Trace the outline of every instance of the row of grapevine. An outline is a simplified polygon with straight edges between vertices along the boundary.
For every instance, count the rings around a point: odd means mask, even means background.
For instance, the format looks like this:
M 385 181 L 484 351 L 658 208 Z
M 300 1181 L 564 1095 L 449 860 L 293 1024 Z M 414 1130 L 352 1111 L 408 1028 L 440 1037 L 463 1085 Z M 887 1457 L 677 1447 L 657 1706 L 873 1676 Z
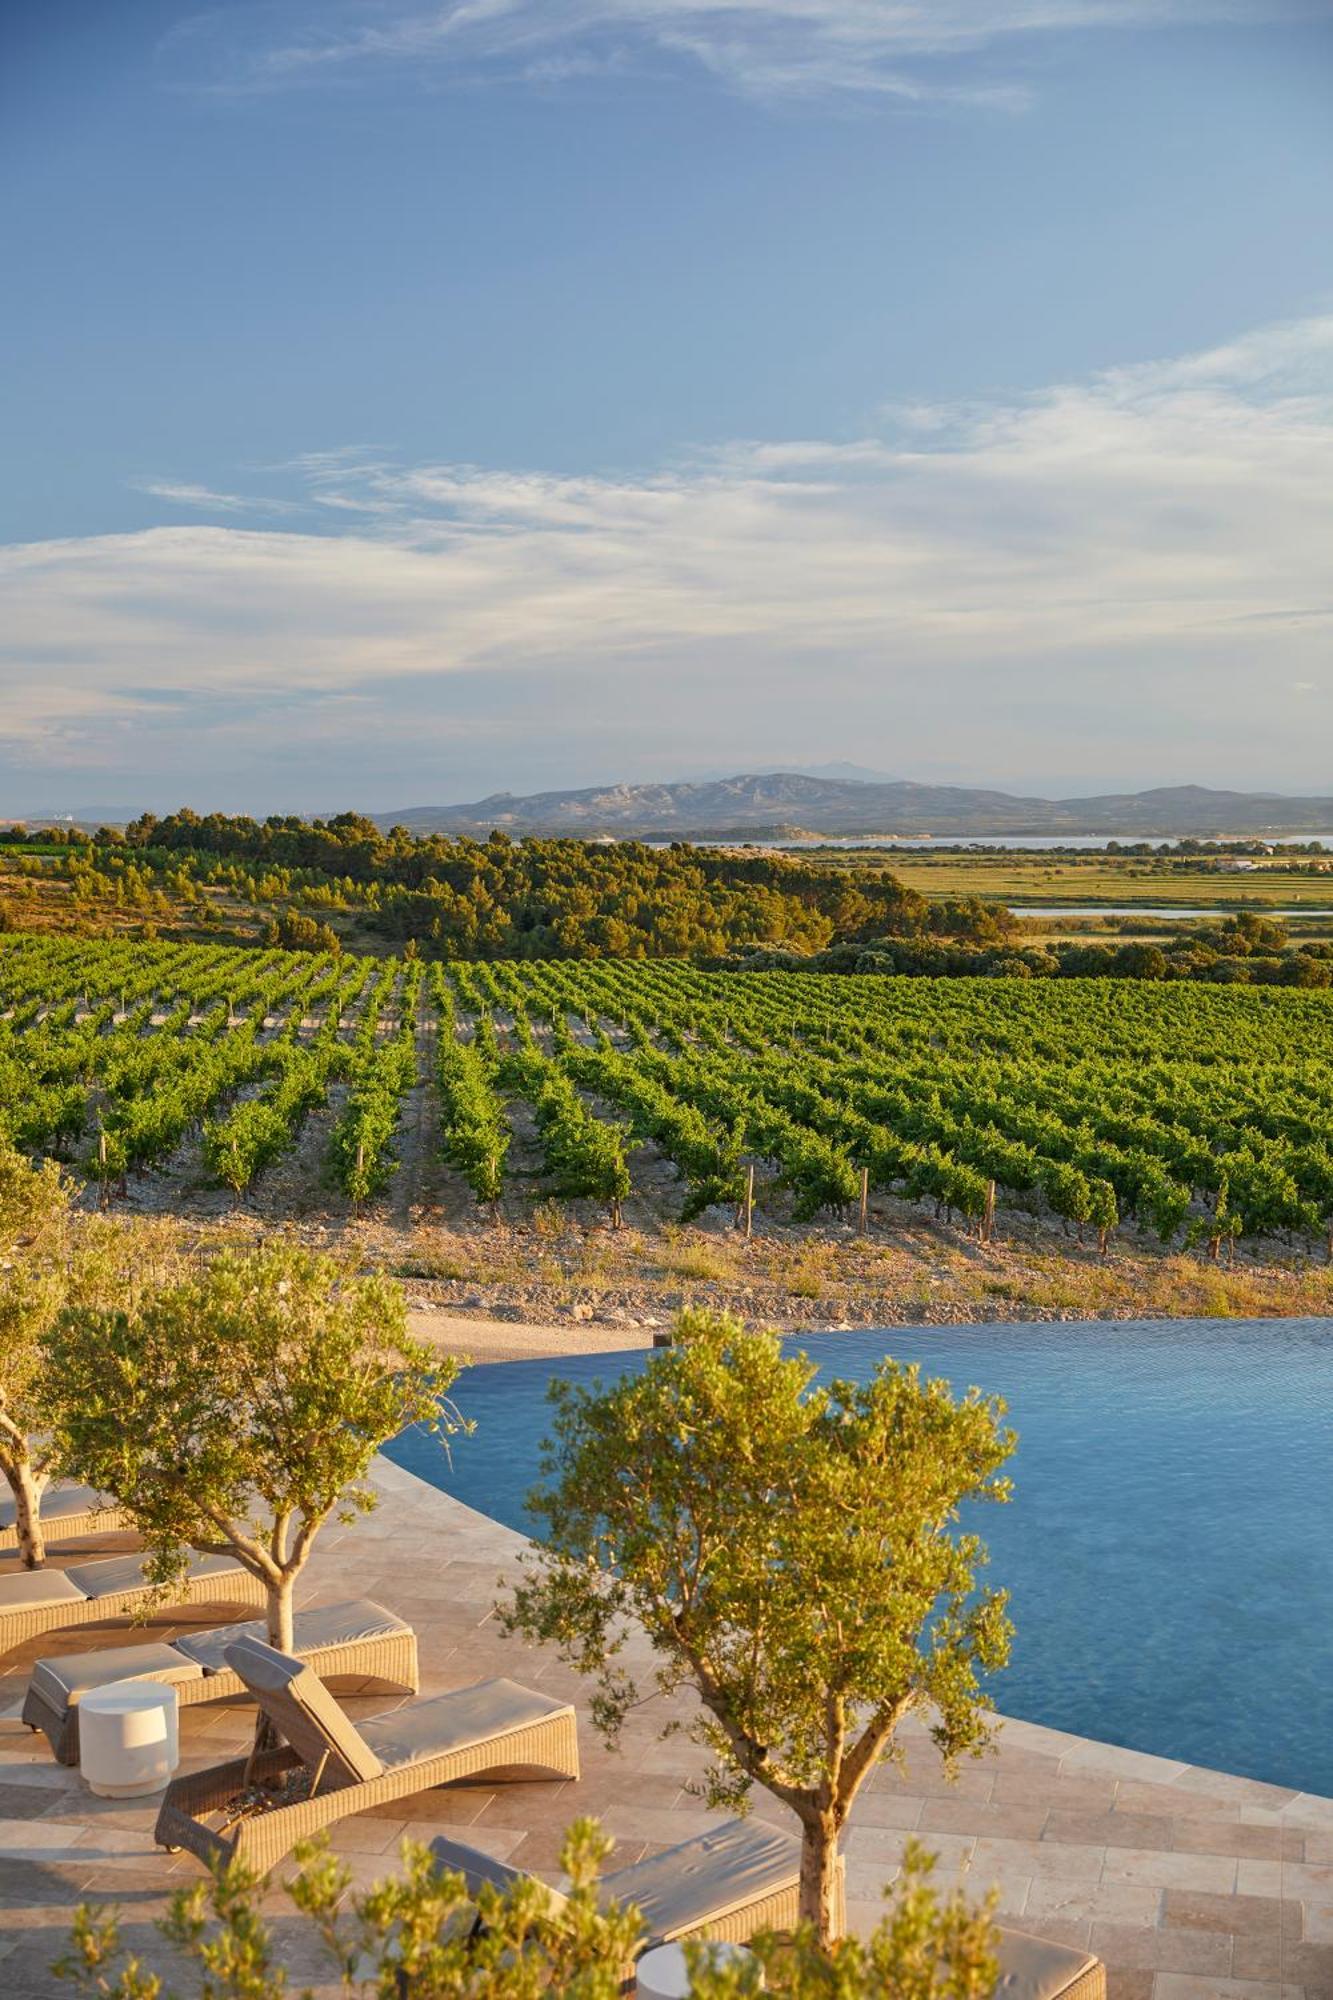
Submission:
M 397 1030 L 380 1039 L 380 1020 L 400 979 L 400 967 L 389 961 L 372 988 L 352 1050 L 348 1099 L 330 1141 L 330 1158 L 337 1184 L 357 1204 L 385 1189 L 396 1167 L 392 1144 L 400 1120 L 403 1098 L 417 1080 L 416 1013 L 421 975 L 419 962 L 402 967 Z
M 558 1194 L 567 1198 L 591 1198 L 609 1206 L 613 1226 L 619 1226 L 623 1202 L 632 1188 L 625 1154 L 625 1129 L 595 1116 L 586 1105 L 560 1063 L 541 1053 L 524 1020 L 519 1020 L 515 1048 L 505 1056 L 500 1066 L 501 1083 L 532 1104 L 543 1149 L 545 1167 Z
M 432 997 L 438 1028 L 435 1073 L 442 1115 L 442 1150 L 447 1161 L 461 1174 L 479 1201 L 495 1201 L 502 1192 L 505 1160 L 511 1137 L 493 1082 L 497 1062 L 481 1040 L 460 1041 L 454 998 L 440 966 L 433 969 Z

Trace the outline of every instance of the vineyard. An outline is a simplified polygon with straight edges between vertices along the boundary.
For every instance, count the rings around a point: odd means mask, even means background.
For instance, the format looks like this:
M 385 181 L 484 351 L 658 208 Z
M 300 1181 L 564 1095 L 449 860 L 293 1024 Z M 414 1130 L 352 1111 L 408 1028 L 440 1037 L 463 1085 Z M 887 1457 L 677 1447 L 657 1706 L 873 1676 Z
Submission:
M 509 961 L 441 964 L 99 939 L 0 937 L 0 1123 L 20 1149 L 66 1159 L 110 1201 L 168 1165 L 243 1202 L 314 1131 L 322 1197 L 356 1212 L 382 1199 L 401 1169 L 407 1100 L 429 1098 L 434 1170 L 483 1217 L 502 1201 L 561 1198 L 614 1225 L 646 1178 L 669 1190 L 671 1215 L 720 1227 L 861 1218 L 872 1197 L 903 1199 L 986 1240 L 1012 1214 L 1107 1247 L 1118 1233 L 1219 1256 L 1240 1238 L 1326 1248 L 1333 1225 L 1333 1005 L 1324 993 L 1097 981 L 834 979 L 788 972 L 706 973 L 676 962 Z

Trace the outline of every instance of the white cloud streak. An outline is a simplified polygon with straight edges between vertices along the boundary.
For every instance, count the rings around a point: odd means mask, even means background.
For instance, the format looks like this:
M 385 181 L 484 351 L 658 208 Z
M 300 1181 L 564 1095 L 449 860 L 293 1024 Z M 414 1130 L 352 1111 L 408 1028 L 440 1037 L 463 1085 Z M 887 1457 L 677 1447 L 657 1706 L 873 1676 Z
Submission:
M 220 492 L 203 485 L 185 482 L 141 478 L 130 482 L 136 490 L 150 497 L 161 499 L 185 508 L 230 515 L 285 515 L 301 511 L 299 504 L 284 500 Z
M 672 64 L 702 68 L 736 90 L 766 98 L 824 95 L 970 101 L 1017 107 L 1026 101 L 1024 84 L 1003 75 L 956 75 L 941 64 L 1057 34 L 1225 23 L 1264 24 L 1309 13 L 1317 0 L 452 0 L 428 6 L 417 0 L 276 1 L 266 9 L 245 9 L 241 23 L 224 9 L 190 19 L 168 37 L 164 51 L 194 81 L 230 90 L 274 90 L 350 78 L 364 69 L 423 64 L 460 82 L 491 74 L 550 86 L 588 75 Z
M 1333 706 L 1328 659 L 1328 551 L 1333 542 L 1333 316 L 1258 332 L 1206 354 L 1111 373 L 998 406 L 889 412 L 881 434 L 849 441 L 742 442 L 635 477 L 566 476 L 449 465 L 403 466 L 376 452 L 326 453 L 299 466 L 318 532 L 211 523 L 0 549 L 0 734 L 13 752 L 128 770 L 150 736 L 163 759 L 186 756 L 199 719 L 242 760 L 271 733 L 274 704 L 296 705 L 311 740 L 390 769 L 397 753 L 484 736 L 497 763 L 530 769 L 533 743 L 576 768 L 592 733 L 612 756 L 640 764 L 647 743 L 715 765 L 750 745 L 824 741 L 831 756 L 852 740 L 897 741 L 911 716 L 921 741 L 948 741 L 977 768 L 1102 765 L 1110 778 L 1130 747 L 1163 770 L 1235 778 L 1257 757 L 1270 784 L 1295 758 L 1290 790 L 1315 782 Z

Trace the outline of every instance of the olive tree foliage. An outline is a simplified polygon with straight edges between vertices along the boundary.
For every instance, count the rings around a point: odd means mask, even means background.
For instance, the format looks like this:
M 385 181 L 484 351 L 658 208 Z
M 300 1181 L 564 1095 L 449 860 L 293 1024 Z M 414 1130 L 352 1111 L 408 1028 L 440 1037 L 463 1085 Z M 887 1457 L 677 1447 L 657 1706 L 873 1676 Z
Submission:
M 132 1230 L 111 1218 L 80 1215 L 74 1206 L 78 1185 L 53 1160 L 34 1164 L 0 1133 L 0 1467 L 14 1496 L 19 1554 L 25 1568 L 40 1567 L 45 1559 L 40 1503 L 51 1478 L 60 1467 L 45 1360 L 46 1343 L 59 1314 L 73 1301 L 132 1297 L 171 1267 L 174 1249 L 166 1227 L 149 1223 Z
M 43 1335 L 62 1302 L 71 1192 L 67 1178 L 54 1161 L 36 1167 L 0 1136 L 0 1464 L 14 1496 L 21 1559 L 26 1567 L 37 1567 L 44 1559 L 39 1502 L 52 1470 L 53 1456 L 44 1432 L 46 1415 L 40 1392 Z
M 539 1880 L 524 1876 L 503 1890 L 486 1885 L 473 1898 L 462 1875 L 437 1869 L 427 1847 L 404 1841 L 401 1873 L 349 1898 L 350 1876 L 321 1837 L 296 1850 L 300 1871 L 286 1889 L 301 1918 L 301 1944 L 321 1944 L 345 1994 L 389 2000 L 483 2000 L 620 2000 L 623 1978 L 643 1935 L 637 1914 L 599 1901 L 597 1874 L 611 1843 L 586 1819 L 569 1828 L 559 1860 L 569 1879 L 568 1894 L 556 1906 Z M 157 1927 L 177 1955 L 200 1974 L 188 1991 L 199 2000 L 312 2000 L 310 1988 L 297 1988 L 288 1969 L 293 1938 L 280 1936 L 260 1908 L 269 1883 L 234 1862 L 176 1892 Z M 78 1909 L 69 1948 L 53 1969 L 92 2000 L 178 2000 L 178 1991 L 122 1944 L 118 1916 L 102 1906 Z
M 470 1896 L 462 1876 L 435 1868 L 428 1849 L 405 1840 L 401 1873 L 351 1897 L 349 1871 L 330 1855 L 323 1836 L 296 1851 L 301 1870 L 286 1888 L 302 1922 L 299 1944 L 319 1942 L 351 2000 L 621 2000 L 625 1975 L 643 1943 L 643 1924 L 634 1908 L 613 1904 L 599 1892 L 599 1871 L 611 1845 L 592 1820 L 570 1826 L 559 1858 L 570 1884 L 558 1908 L 533 1877 Z M 754 1960 L 749 1966 L 726 1965 L 701 1942 L 686 1946 L 693 2000 L 842 2000 L 990 2000 L 999 1971 L 994 1956 L 993 1895 L 981 1909 L 969 1906 L 957 1892 L 941 1904 L 928 1880 L 933 1858 L 909 1845 L 894 1905 L 868 1941 L 844 1940 L 825 1953 L 806 1928 L 788 1940 L 767 1934 L 753 1940 Z M 233 1862 L 176 1892 L 156 1928 L 191 1973 L 190 2000 L 312 2000 L 311 1989 L 295 1985 L 288 1967 L 296 1937 L 280 1934 L 260 1906 L 269 1884 Z M 53 1970 L 88 2000 L 185 2000 L 182 1992 L 123 1944 L 118 1916 L 106 1907 L 80 1906 L 68 1948 Z
M 98 1299 L 75 1303 L 62 1312 L 48 1342 L 46 1379 L 61 1464 L 114 1498 L 138 1526 L 150 1554 L 150 1576 L 166 1585 L 183 1574 L 190 1550 L 233 1555 L 268 1588 L 268 1636 L 275 1646 L 291 1651 L 293 1589 L 320 1529 L 333 1513 L 347 1521 L 376 1504 L 366 1476 L 378 1447 L 408 1425 L 446 1433 L 460 1426 L 446 1393 L 460 1366 L 408 1337 L 405 1298 L 398 1283 L 281 1240 L 251 1253 L 223 1252 L 208 1265 L 124 1306 Z
M 757 1783 L 794 1812 L 802 1829 L 801 1915 L 825 1946 L 837 1929 L 838 1841 L 858 1792 L 877 1763 L 895 1753 L 895 1730 L 913 1710 L 924 1714 L 947 1765 L 989 1742 L 978 1676 L 1005 1663 L 1009 1639 L 1005 1593 L 975 1588 L 986 1550 L 957 1524 L 962 1501 L 1009 1497 L 1000 1469 L 1013 1446 L 998 1404 L 973 1391 L 956 1401 L 946 1385 L 885 1359 L 869 1382 L 813 1386 L 814 1366 L 803 1354 L 785 1360 L 776 1335 L 747 1333 L 727 1316 L 695 1311 L 677 1320 L 677 1343 L 610 1388 L 553 1383 L 554 1430 L 530 1504 L 542 1537 L 502 1615 L 507 1628 L 558 1647 L 563 1659 L 598 1679 L 593 1718 L 610 1741 L 641 1694 L 623 1652 L 636 1622 L 655 1649 L 654 1686 L 667 1695 L 691 1684 L 701 1704 L 691 1730 L 715 1755 L 701 1790 L 709 1803 L 743 1808 Z

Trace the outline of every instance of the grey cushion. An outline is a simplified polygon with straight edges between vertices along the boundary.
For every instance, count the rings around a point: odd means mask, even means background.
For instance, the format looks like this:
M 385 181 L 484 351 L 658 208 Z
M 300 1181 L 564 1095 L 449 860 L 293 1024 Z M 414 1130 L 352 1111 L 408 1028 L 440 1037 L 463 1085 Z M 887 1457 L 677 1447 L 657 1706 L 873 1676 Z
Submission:
M 132 1554 L 71 1566 L 66 1573 L 84 1595 L 94 1600 L 128 1591 L 150 1588 L 144 1577 L 145 1555 Z M 187 1574 L 191 1581 L 207 1578 L 224 1579 L 245 1573 L 235 1557 L 220 1555 L 193 1555 L 188 1562 Z
M 361 1737 L 388 1770 L 485 1742 L 510 1730 L 541 1722 L 569 1705 L 500 1677 L 429 1699 L 415 1701 L 394 1712 L 368 1720 L 361 1725 Z
M 668 1940 L 690 1932 L 736 1908 L 789 1887 L 799 1876 L 801 1850 L 799 1840 L 783 1831 L 747 1820 L 735 1820 L 602 1878 L 602 1894 L 605 1900 L 636 1904 L 643 1918 L 649 1943 Z
M 350 1783 L 367 1781 L 382 1774 L 380 1761 L 316 1674 L 298 1660 L 258 1640 L 246 1637 L 228 1644 L 223 1654 L 227 1664 L 236 1672 L 280 1734 L 312 1770 L 325 1758 L 328 1778 Z
M 84 1514 L 95 1508 L 110 1509 L 115 1504 L 86 1485 L 59 1483 L 47 1488 L 41 1499 L 40 1516 L 44 1525 L 54 1525 L 69 1517 Z M 17 1504 L 12 1496 L 0 1499 L 0 1530 L 14 1528 L 17 1518 Z
M 645 1947 L 697 1929 L 736 1908 L 789 1887 L 799 1876 L 800 1844 L 792 1835 L 751 1821 L 736 1820 L 603 1877 L 599 1893 L 605 1903 L 635 1904 L 645 1921 Z M 472 1895 L 488 1884 L 503 1891 L 522 1879 L 526 1872 L 441 1835 L 431 1842 L 430 1851 L 440 1868 L 462 1874 Z M 553 1889 L 549 1893 L 557 1910 L 564 1899 Z
M 411 1630 L 404 1620 L 371 1600 L 363 1600 L 318 1607 L 298 1614 L 293 1621 L 293 1645 L 299 1654 L 337 1645 L 352 1645 Z M 178 1641 L 178 1650 L 211 1675 L 227 1670 L 226 1649 L 241 1640 L 254 1640 L 266 1644 L 267 1624 L 261 1619 L 204 1632 Z
M 146 1644 L 41 1659 L 34 1663 L 30 1682 L 54 1711 L 63 1712 L 89 1690 L 126 1679 L 141 1678 L 175 1682 L 203 1679 L 203 1669 L 183 1657 L 174 1647 L 164 1644 Z
M 470 1893 L 475 1894 L 484 1886 L 489 1885 L 504 1891 L 526 1878 L 528 1871 L 510 1865 L 479 1850 L 443 1836 L 438 1836 L 430 1842 L 430 1851 L 441 1870 L 463 1875 Z M 558 1892 L 552 1891 L 559 1901 Z
M 1055 1944 L 1018 1932 L 1003 1930 L 1000 1935 L 999 1959 L 1002 1975 L 995 1991 L 998 2000 L 1058 2000 L 1077 1980 L 1097 1964 L 1096 1956 L 1084 1949 Z
M 45 1568 L 0 1577 L 0 1614 L 9 1609 L 30 1609 L 69 1603 L 86 1602 L 88 1594 L 72 1580 L 73 1572 Z

